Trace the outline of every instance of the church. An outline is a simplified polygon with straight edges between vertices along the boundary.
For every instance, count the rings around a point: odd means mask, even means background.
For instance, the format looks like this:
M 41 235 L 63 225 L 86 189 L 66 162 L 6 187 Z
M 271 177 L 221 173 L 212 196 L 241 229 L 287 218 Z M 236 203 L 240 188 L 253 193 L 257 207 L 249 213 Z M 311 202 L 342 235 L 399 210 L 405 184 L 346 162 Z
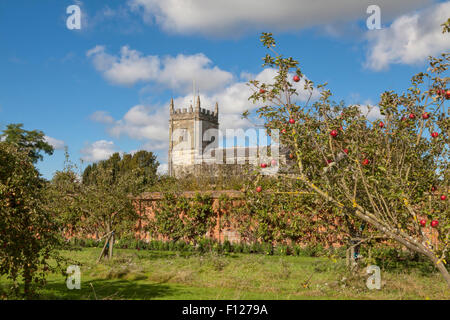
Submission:
M 169 176 L 180 177 L 191 174 L 196 176 L 201 175 L 215 176 L 219 174 L 235 175 L 264 163 L 269 166 L 264 169 L 268 175 L 286 164 L 286 152 L 282 152 L 280 146 L 271 139 L 270 144 L 260 144 L 263 129 L 259 129 L 260 133 L 255 129 L 237 130 L 235 136 L 230 137 L 233 141 L 232 146 L 228 147 L 222 147 L 231 142 L 228 133 L 224 138 L 223 131 L 219 130 L 219 106 L 217 102 L 214 107 L 214 111 L 202 108 L 199 95 L 188 108 L 176 109 L 172 98 L 170 104 L 169 135 L 168 170 Z M 241 141 L 244 146 L 237 146 L 237 140 Z M 222 140 L 222 146 L 218 142 Z

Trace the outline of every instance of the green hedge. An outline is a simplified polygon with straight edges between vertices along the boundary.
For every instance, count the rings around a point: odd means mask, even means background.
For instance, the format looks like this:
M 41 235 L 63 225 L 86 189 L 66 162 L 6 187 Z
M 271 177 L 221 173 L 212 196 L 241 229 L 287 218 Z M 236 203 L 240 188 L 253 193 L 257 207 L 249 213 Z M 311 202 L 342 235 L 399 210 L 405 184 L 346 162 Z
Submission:
M 182 241 L 166 241 L 152 240 L 148 242 L 141 240 L 137 240 L 134 238 L 123 237 L 116 240 L 115 247 L 123 249 L 155 250 L 162 251 L 200 252 L 198 253 L 214 252 L 222 254 L 235 253 L 248 253 L 270 255 L 290 255 L 316 257 L 329 255 L 331 251 L 327 250 L 320 246 L 316 246 L 302 247 L 298 245 L 285 245 L 273 246 L 269 243 L 259 243 L 257 242 L 249 244 L 245 243 L 232 243 L 227 240 L 222 243 L 216 241 L 208 238 L 199 239 L 195 245 Z M 69 244 L 74 247 L 103 247 L 105 240 L 99 241 L 93 239 L 71 238 Z M 345 256 L 345 249 L 339 256 Z

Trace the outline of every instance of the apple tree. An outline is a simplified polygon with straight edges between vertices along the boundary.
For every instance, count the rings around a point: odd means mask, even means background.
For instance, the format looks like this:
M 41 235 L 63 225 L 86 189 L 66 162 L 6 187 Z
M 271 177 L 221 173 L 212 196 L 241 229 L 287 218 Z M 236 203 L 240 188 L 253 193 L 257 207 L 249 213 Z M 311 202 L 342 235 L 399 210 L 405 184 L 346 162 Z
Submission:
M 61 238 L 54 220 L 53 212 L 46 210 L 46 200 L 44 196 L 45 181 L 40 176 L 33 164 L 34 158 L 29 155 L 28 150 L 20 150 L 16 145 L 6 142 L 0 142 L 0 275 L 5 276 L 12 281 L 11 291 L 6 294 L 12 294 L 18 297 L 32 298 L 40 286 L 44 285 L 47 271 L 60 269 L 62 260 L 55 249 L 59 246 Z
M 313 192 L 324 202 L 334 207 L 336 212 L 344 218 L 350 218 L 363 229 L 371 230 L 368 238 L 385 237 L 392 239 L 411 250 L 428 258 L 441 273 L 450 287 L 450 277 L 446 265 L 449 254 L 450 230 L 450 211 L 448 198 L 450 173 L 449 168 L 449 135 L 450 131 L 449 110 L 448 70 L 450 55 L 445 53 L 435 58 L 430 58 L 430 68 L 412 77 L 411 85 L 403 95 L 388 90 L 382 94 L 378 105 L 381 115 L 380 119 L 369 119 L 360 106 L 346 106 L 342 103 L 336 103 L 331 100 L 332 94 L 324 85 L 316 85 L 303 74 L 296 59 L 284 57 L 275 51 L 275 41 L 271 33 L 263 33 L 260 40 L 270 52 L 264 58 L 263 67 L 276 68 L 277 74 L 272 83 L 264 83 L 254 80 L 248 82 L 254 92 L 249 99 L 262 105 L 255 113 L 264 120 L 269 132 L 274 129 L 280 130 L 280 143 L 291 150 L 296 166 L 289 172 L 278 172 L 277 176 L 288 181 L 299 181 L 298 188 Z M 295 99 L 300 90 L 307 93 L 306 102 L 301 104 Z

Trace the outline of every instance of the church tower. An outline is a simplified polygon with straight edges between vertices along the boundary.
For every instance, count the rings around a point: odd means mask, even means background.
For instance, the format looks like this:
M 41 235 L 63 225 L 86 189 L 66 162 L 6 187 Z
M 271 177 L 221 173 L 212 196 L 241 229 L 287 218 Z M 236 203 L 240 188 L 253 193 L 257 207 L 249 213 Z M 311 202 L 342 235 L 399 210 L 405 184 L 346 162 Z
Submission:
M 189 109 L 185 108 L 181 109 L 176 109 L 172 98 L 170 104 L 169 135 L 169 143 L 168 166 L 169 175 L 177 177 L 185 173 L 197 173 L 207 159 L 204 159 L 204 152 L 218 147 L 218 131 L 219 127 L 218 116 L 218 103 L 216 103 L 214 112 L 206 109 L 201 108 L 200 96 L 197 96 L 194 106 L 190 105 Z

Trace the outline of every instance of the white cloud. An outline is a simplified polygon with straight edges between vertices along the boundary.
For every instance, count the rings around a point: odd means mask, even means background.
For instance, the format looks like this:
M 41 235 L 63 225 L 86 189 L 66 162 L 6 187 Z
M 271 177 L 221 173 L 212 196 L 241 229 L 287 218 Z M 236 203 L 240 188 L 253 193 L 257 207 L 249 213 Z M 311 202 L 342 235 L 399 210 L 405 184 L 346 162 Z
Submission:
M 168 164 L 166 163 L 162 163 L 164 164 L 160 164 L 157 170 L 157 173 L 160 174 L 167 174 L 168 172 Z
M 365 105 L 358 105 L 358 109 L 359 108 L 362 115 L 366 116 L 366 118 L 370 121 L 374 121 L 378 119 L 383 119 L 384 117 L 385 116 L 381 115 L 379 106 L 367 104 Z
M 52 146 L 55 150 L 59 150 L 64 149 L 65 143 L 64 141 L 56 139 L 52 137 L 48 136 L 44 136 L 45 142 L 46 142 Z
M 159 70 L 159 66 L 160 62 L 158 56 L 142 56 L 142 54 L 136 50 L 132 50 L 127 46 L 122 46 L 120 57 L 113 56 L 105 52 L 105 46 L 97 46 L 87 52 L 87 56 L 91 58 L 96 69 L 101 72 L 106 79 L 112 83 L 120 85 L 130 86 L 141 81 L 148 81 L 157 77 Z
M 371 69 L 376 70 L 386 69 L 389 65 L 394 63 L 407 64 L 415 64 L 424 62 L 428 56 L 435 55 L 446 52 L 450 49 L 450 43 L 448 34 L 442 34 L 442 28 L 440 25 L 447 20 L 450 15 L 450 2 L 435 5 L 425 10 L 412 14 L 404 15 L 397 18 L 387 29 L 377 30 L 367 32 L 367 37 L 369 44 L 366 66 Z
M 163 63 L 164 67 L 156 80 L 160 83 L 180 92 L 187 93 L 192 91 L 193 80 L 195 80 L 196 87 L 202 92 L 210 92 L 218 89 L 231 82 L 233 78 L 232 73 L 222 70 L 216 66 L 212 67 L 212 61 L 202 53 L 188 56 L 180 54 L 175 57 L 167 57 L 163 59 Z
M 107 159 L 113 154 L 117 151 L 113 141 L 100 140 L 88 145 L 87 145 L 79 152 L 83 155 L 81 159 L 88 162 L 95 162 Z
M 358 1 L 352 0 L 285 0 L 281 1 L 265 0 L 197 0 L 193 1 L 181 0 L 129 0 L 131 9 L 142 14 L 144 21 L 151 24 L 155 23 L 163 28 L 166 32 L 185 34 L 200 34 L 217 36 L 235 36 L 259 29 L 279 31 L 298 30 L 313 26 L 358 20 L 365 20 L 368 16 L 365 11 L 369 5 L 375 4 L 381 7 L 384 20 L 432 2 L 432 0 L 362 0 Z
M 168 105 L 164 107 L 160 107 L 156 111 L 152 111 L 156 109 L 146 106 L 140 105 L 136 105 L 129 110 L 124 116 L 123 118 L 115 122 L 112 127 L 109 128 L 108 132 L 115 137 L 119 137 L 122 135 L 126 135 L 137 140 L 149 140 L 158 142 L 157 146 L 168 145 L 168 124 L 169 114 Z
M 114 119 L 108 112 L 104 111 L 95 111 L 90 117 L 90 119 L 96 122 L 107 124 L 110 124 L 114 122 Z
M 216 66 L 212 66 L 211 60 L 202 53 L 191 55 L 186 55 L 180 54 L 175 57 L 167 56 L 163 58 L 156 56 L 145 56 L 138 51 L 130 49 L 128 46 L 121 47 L 120 56 L 115 56 L 107 53 L 104 46 L 97 46 L 89 50 L 86 54 L 92 61 L 96 70 L 102 73 L 103 77 L 113 84 L 128 86 L 134 85 L 139 82 L 151 82 L 174 90 L 185 94 L 192 91 L 193 79 L 196 83 L 196 87 L 203 92 L 208 92 L 216 90 L 233 81 L 233 75 L 229 72 L 222 70 Z

